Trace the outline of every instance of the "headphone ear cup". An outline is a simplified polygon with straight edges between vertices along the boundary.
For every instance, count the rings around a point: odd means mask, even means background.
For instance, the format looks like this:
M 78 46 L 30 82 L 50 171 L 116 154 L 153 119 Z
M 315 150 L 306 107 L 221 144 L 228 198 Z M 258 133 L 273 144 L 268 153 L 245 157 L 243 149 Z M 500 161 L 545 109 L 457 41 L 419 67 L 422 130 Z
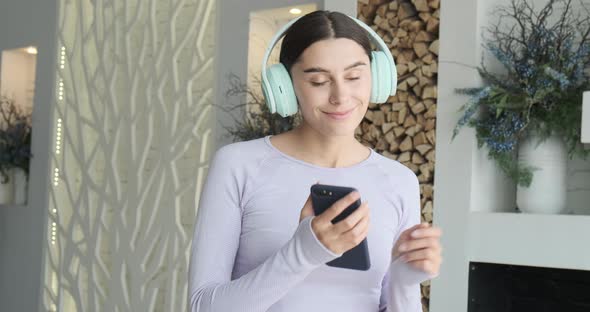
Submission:
M 270 98 L 265 95 L 267 99 L 267 104 L 270 109 L 271 105 L 276 108 L 276 112 L 283 117 L 286 117 L 295 114 L 297 111 L 297 101 L 290 76 L 284 65 L 279 63 L 271 66 L 267 69 L 268 85 L 270 86 L 273 97 L 272 99 L 273 103 L 268 103 Z
M 389 97 L 389 95 L 391 92 L 392 76 L 391 78 L 392 73 L 390 72 L 387 58 L 384 52 L 380 51 L 372 51 L 371 71 L 372 79 L 372 85 L 370 102 L 375 103 L 385 103 Z

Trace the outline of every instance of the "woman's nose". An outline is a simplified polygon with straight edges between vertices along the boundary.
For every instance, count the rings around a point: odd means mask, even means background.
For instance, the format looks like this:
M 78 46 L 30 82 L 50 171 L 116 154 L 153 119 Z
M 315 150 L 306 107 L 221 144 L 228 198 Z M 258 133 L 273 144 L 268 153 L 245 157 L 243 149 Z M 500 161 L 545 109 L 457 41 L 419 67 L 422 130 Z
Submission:
M 332 84 L 329 101 L 333 104 L 345 104 L 349 97 L 349 89 L 344 86 L 344 82 L 339 80 L 335 80 Z

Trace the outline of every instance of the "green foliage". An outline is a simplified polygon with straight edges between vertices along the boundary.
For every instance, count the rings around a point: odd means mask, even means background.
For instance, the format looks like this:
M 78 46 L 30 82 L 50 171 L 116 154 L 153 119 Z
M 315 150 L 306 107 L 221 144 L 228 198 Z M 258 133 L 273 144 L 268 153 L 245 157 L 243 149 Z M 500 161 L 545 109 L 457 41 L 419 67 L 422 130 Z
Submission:
M 30 151 L 31 143 L 31 123 L 30 116 L 24 114 L 16 107 L 13 100 L 3 96 L 0 99 L 0 179 L 3 184 L 9 182 L 9 170 L 13 168 L 22 168 L 27 175 L 29 171 L 29 163 L 32 156 Z
M 223 109 L 227 112 L 233 112 L 239 109 L 238 114 L 239 118 L 231 115 L 234 120 L 234 125 L 231 127 L 224 127 L 234 141 L 245 141 L 282 133 L 290 130 L 297 126 L 302 120 L 298 112 L 295 116 L 282 117 L 278 114 L 272 114 L 269 110 L 262 95 L 262 91 L 254 90 L 241 82 L 237 76 L 233 75 L 229 78 L 230 86 L 226 93 L 226 97 L 235 97 L 239 98 L 240 103 L 228 109 Z M 260 86 L 260 81 L 255 81 L 254 84 Z

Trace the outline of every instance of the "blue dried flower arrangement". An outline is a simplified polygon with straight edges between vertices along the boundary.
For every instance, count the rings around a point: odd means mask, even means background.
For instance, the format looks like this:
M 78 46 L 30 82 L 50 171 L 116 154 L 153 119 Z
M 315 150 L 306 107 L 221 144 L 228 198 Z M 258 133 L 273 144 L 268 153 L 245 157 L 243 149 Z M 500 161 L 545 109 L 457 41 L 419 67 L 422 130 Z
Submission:
M 533 168 L 518 163 L 515 153 L 519 141 L 526 136 L 534 134 L 542 141 L 556 133 L 564 139 L 570 159 L 576 155 L 585 159 L 590 153 L 580 142 L 582 92 L 590 89 L 590 78 L 587 71 L 590 60 L 590 14 L 583 18 L 573 13 L 572 0 L 551 0 L 538 12 L 525 0 L 512 0 L 509 5 L 497 7 L 498 23 L 487 29 L 491 37 L 485 40 L 484 46 L 503 66 L 508 71 L 504 74 L 491 73 L 482 63 L 477 69 L 484 83 L 482 87 L 457 89 L 457 93 L 470 96 L 468 102 L 461 107 L 462 115 L 453 131 L 453 139 L 463 126 L 475 128 L 478 147 L 488 146 L 488 157 L 493 159 L 506 174 L 520 186 L 529 187 L 533 177 Z M 559 7 L 559 16 L 553 15 Z M 507 27 L 506 21 L 515 25 Z M 586 13 L 590 13 L 587 8 L 582 6 Z M 556 20 L 551 25 L 549 20 Z

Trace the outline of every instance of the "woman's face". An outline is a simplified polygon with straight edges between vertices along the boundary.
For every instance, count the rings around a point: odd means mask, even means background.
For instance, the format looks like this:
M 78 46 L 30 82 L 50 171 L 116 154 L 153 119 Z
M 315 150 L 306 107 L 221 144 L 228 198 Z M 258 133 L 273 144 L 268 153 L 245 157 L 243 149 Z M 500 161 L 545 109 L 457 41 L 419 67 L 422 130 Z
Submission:
M 328 136 L 343 136 L 354 135 L 355 128 L 360 124 L 367 110 L 371 91 L 371 81 L 370 60 L 364 49 L 355 41 L 345 38 L 334 38 L 315 42 L 303 51 L 298 62 L 292 66 L 291 71 L 295 92 L 303 118 L 306 124 L 322 134 Z

